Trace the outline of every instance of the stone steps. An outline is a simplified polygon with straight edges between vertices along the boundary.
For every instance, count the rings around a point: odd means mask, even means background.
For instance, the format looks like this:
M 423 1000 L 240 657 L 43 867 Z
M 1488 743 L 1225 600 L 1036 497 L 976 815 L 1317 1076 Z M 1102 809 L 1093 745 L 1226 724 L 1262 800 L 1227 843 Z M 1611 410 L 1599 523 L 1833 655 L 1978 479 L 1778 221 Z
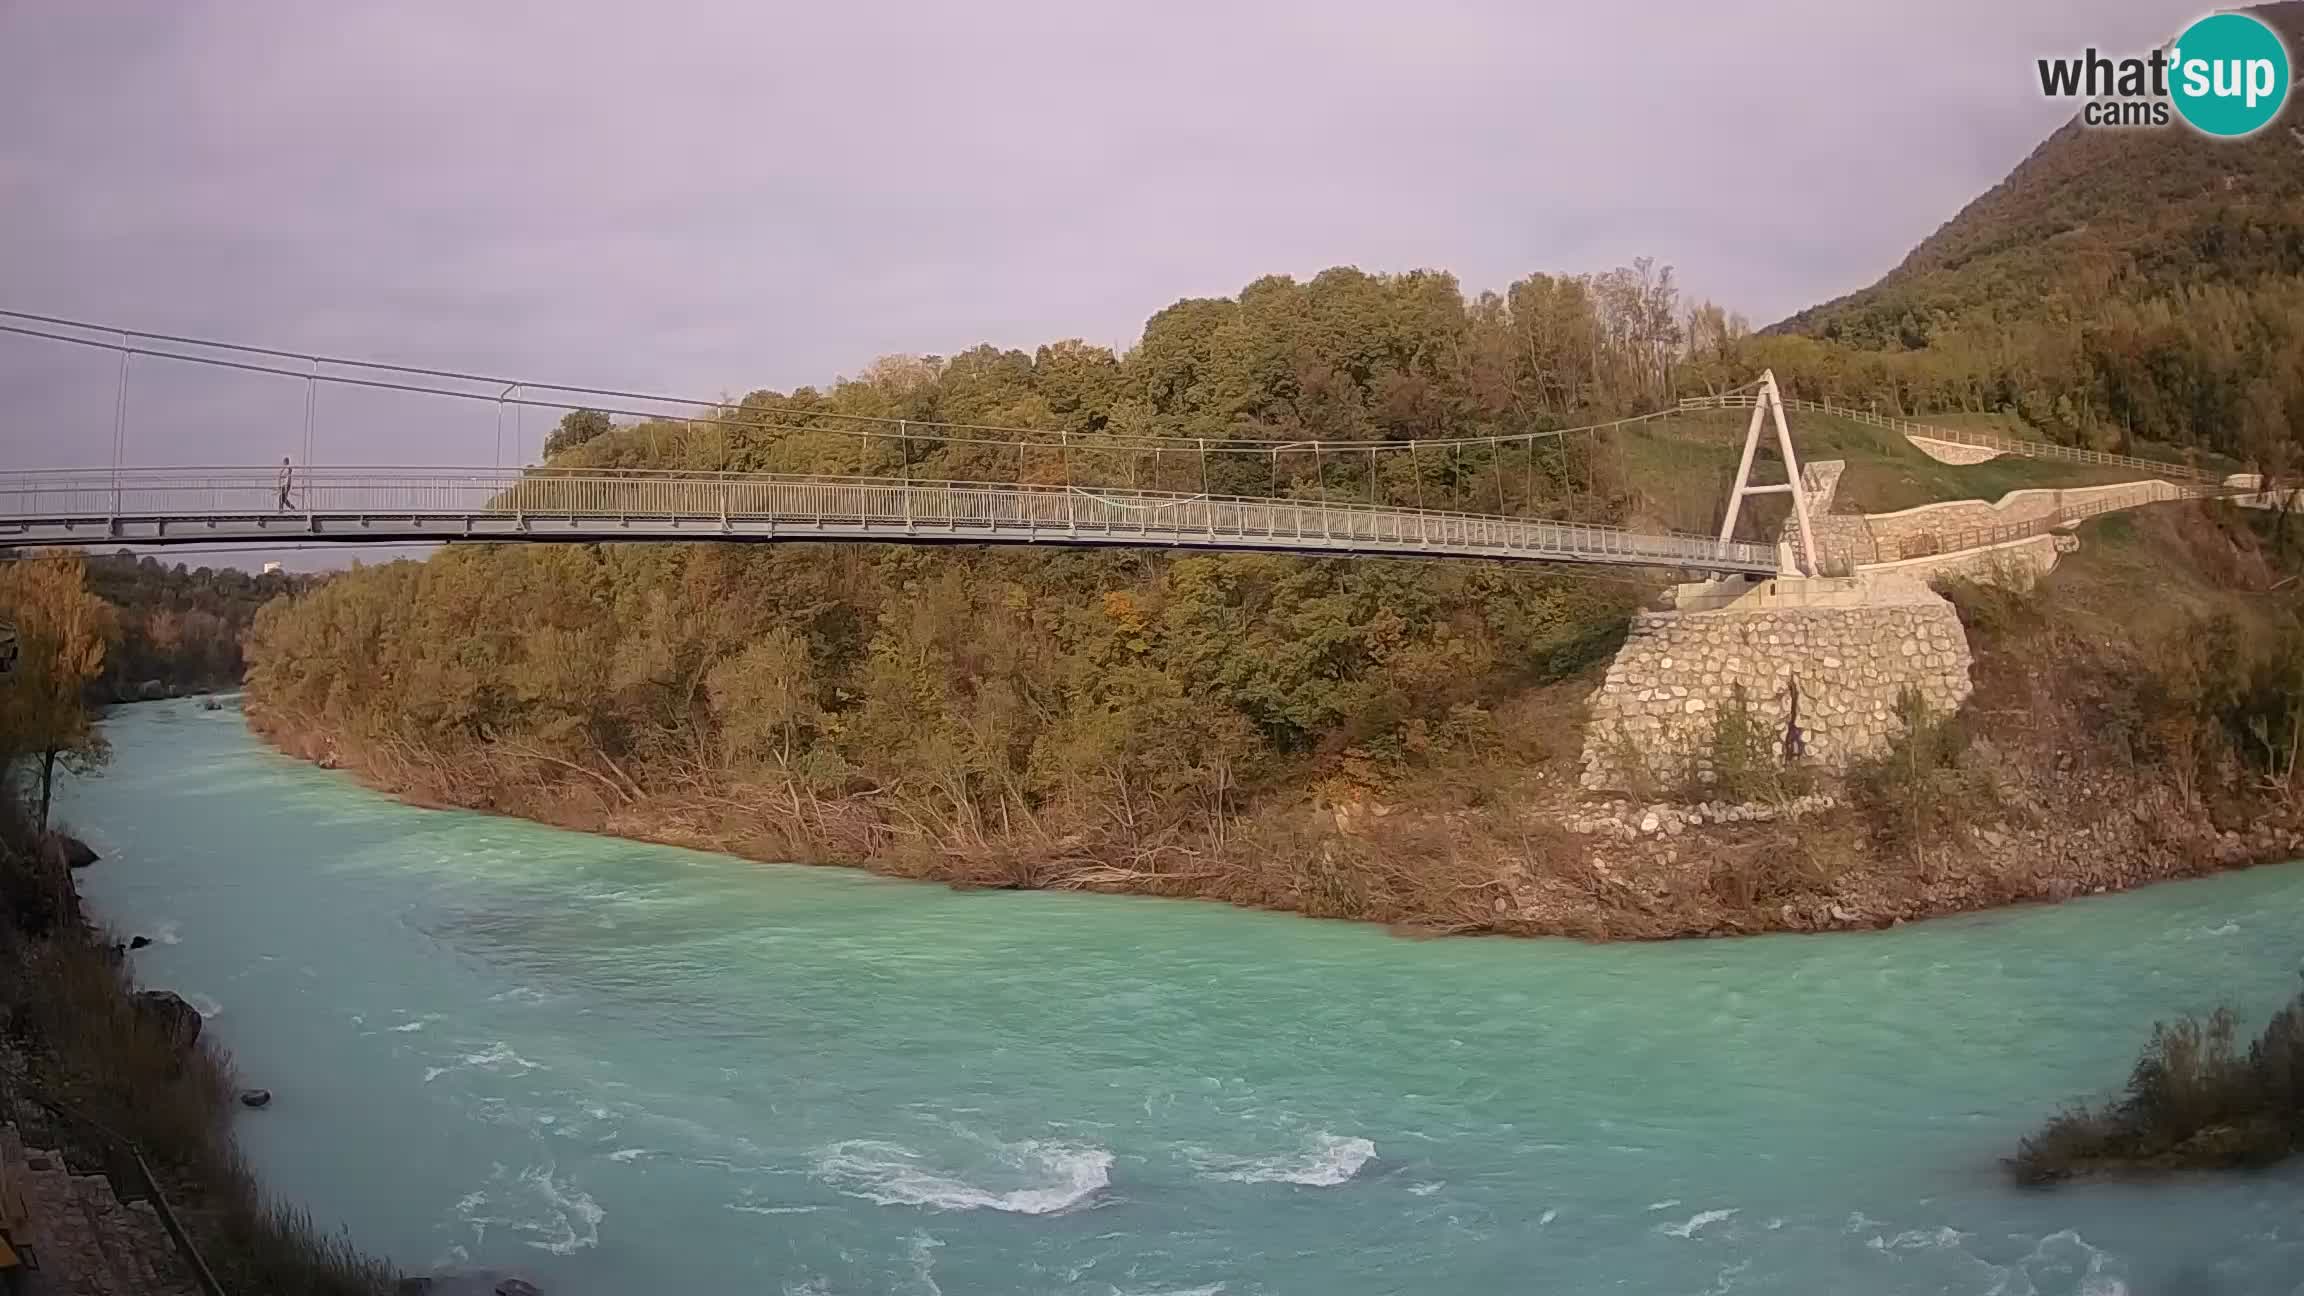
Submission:
M 0 1174 L 21 1188 L 30 1220 L 22 1240 L 32 1248 L 40 1266 L 32 1291 L 62 1296 L 200 1296 L 198 1288 L 150 1202 L 121 1203 L 104 1174 L 74 1174 L 58 1152 L 27 1146 L 14 1125 L 0 1125 Z

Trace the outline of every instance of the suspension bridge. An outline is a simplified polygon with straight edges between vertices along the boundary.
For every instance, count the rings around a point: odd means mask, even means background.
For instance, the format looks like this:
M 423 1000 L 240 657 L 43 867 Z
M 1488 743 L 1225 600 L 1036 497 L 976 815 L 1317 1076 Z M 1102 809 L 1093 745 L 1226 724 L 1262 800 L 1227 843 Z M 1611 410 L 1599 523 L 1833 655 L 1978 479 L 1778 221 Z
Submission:
M 0 310 L 0 335 L 103 358 L 113 417 L 110 464 L 0 472 L 0 546 L 494 542 L 791 541 L 1140 547 L 1598 564 L 1760 575 L 1795 569 L 1812 547 L 1735 538 L 1739 508 L 1748 494 L 1788 493 L 1803 534 L 1808 523 L 1782 400 L 1771 374 L 1742 389 L 1752 410 L 1740 466 L 1718 534 L 1635 529 L 1601 520 L 1597 484 L 1607 440 L 1659 414 L 1582 428 L 1507 437 L 1395 441 L 1169 437 L 930 422 L 562 385 L 249 346 Z M 179 379 L 170 379 L 156 415 L 136 395 L 153 365 L 271 386 L 272 444 L 302 444 L 283 464 L 151 466 L 131 451 L 156 425 L 172 437 L 185 427 Z M 716 449 L 720 459 L 770 460 L 763 470 L 504 465 L 505 432 L 522 458 L 529 411 L 553 415 L 583 409 L 630 419 L 618 435 Z M 408 426 L 493 409 L 495 464 L 457 467 L 316 464 L 315 447 L 330 439 L 406 439 Z M 1755 453 L 1770 415 L 1788 481 L 1753 484 Z M 388 418 L 347 408 L 382 397 L 396 403 Z M 300 412 L 279 398 L 300 388 Z

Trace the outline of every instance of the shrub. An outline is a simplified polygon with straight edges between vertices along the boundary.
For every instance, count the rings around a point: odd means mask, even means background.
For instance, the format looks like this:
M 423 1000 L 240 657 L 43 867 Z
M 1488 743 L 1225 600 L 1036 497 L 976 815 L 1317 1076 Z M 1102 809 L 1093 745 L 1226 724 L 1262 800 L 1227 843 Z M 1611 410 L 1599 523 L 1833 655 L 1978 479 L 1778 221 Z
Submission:
M 1769 837 L 1744 847 L 1721 850 L 1714 856 L 1708 881 L 1709 892 L 1722 903 L 1735 909 L 1768 908 L 1796 898 L 1831 894 L 1857 854 L 1843 835 L 1824 825 L 1807 825 L 1794 835 Z
M 1811 769 L 1784 759 L 1782 734 L 1755 715 L 1743 685 L 1733 685 L 1730 699 L 1713 710 L 1710 728 L 1703 744 L 1690 753 L 1690 766 L 1683 781 L 1683 795 L 1692 800 L 1711 799 L 1780 802 L 1805 794 L 1814 783 Z
M 1647 802 L 1662 794 L 1666 779 L 1659 776 L 1657 756 L 1641 745 L 1628 729 L 1614 725 L 1604 733 L 1600 744 L 1605 753 L 1604 762 L 1611 772 L 1613 785 L 1633 800 Z
M 2052 1118 L 2040 1132 L 2023 1141 L 2007 1166 L 2021 1184 L 2048 1184 L 2094 1170 L 2156 1170 L 2233 1168 L 2268 1164 L 2290 1155 L 2304 1139 L 2304 994 L 2280 1009 L 2243 1055 L 2235 1046 L 2235 1020 L 2229 1009 L 2219 1009 L 2204 1020 L 2188 1017 L 2156 1025 L 2118 1100 L 2098 1108 L 2076 1107 Z
M 1900 726 L 1882 754 L 1854 763 L 1847 778 L 1852 798 L 1871 820 L 1876 838 L 1907 843 L 1916 852 L 1924 842 L 1965 826 L 1981 811 L 1996 806 L 1998 798 L 1991 780 L 1967 761 L 1967 735 L 1953 716 L 1936 710 L 1914 687 L 1901 690 L 1895 711 Z
M 1935 582 L 1935 588 L 1953 604 L 1965 629 L 1999 640 L 2037 631 L 2047 624 L 2047 611 L 2043 588 L 2038 581 L 2004 568 L 1987 581 L 1960 576 L 1946 576 Z

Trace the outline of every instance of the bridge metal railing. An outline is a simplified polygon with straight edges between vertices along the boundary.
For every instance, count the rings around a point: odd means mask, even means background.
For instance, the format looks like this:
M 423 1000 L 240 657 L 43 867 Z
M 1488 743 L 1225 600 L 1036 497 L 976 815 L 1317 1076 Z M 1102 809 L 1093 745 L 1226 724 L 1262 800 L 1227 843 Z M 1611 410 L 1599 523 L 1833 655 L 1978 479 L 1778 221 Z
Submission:
M 2155 475 L 2190 481 L 2218 481 L 2218 474 L 2192 466 L 2035 440 L 2011 438 L 1985 432 L 1934 425 L 1798 398 L 1785 398 L 1787 410 L 1818 413 L 1893 431 L 1908 436 L 1987 449 L 2020 457 L 2094 465 L 2132 468 Z M 1749 409 L 1756 403 L 1756 395 L 1731 393 L 1726 395 L 1683 397 L 1677 405 L 1681 412 L 1721 409 Z
M 122 520 L 293 526 L 328 520 L 448 519 L 595 523 L 602 539 L 636 523 L 710 523 L 751 534 L 785 529 L 846 537 L 967 536 L 1219 545 L 1226 540 L 1254 539 L 1267 547 L 1395 552 L 1405 548 L 1465 554 L 1519 554 L 1699 569 L 1773 571 L 1779 559 L 1774 546 L 1674 533 L 1651 534 L 1598 524 L 1394 507 L 1363 502 L 1092 489 L 1055 483 L 995 484 L 820 475 L 575 469 L 325 468 L 296 471 L 283 505 L 276 468 L 187 467 L 29 471 L 0 476 L 0 540 L 56 541 L 55 531 L 98 526 L 116 530 Z

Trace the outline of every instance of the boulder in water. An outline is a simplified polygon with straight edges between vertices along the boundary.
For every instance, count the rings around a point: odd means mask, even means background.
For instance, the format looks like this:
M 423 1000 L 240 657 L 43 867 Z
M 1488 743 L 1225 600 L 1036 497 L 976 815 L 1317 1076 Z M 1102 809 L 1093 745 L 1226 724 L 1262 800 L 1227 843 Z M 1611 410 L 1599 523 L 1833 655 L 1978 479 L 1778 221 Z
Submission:
M 84 842 L 68 834 L 52 831 L 48 836 L 48 846 L 58 860 L 66 866 L 75 869 L 85 868 L 102 858 Z
M 542 1296 L 541 1289 L 533 1283 L 518 1277 L 507 1277 L 498 1282 L 493 1289 L 495 1296 Z
M 190 1003 L 172 991 L 160 990 L 138 991 L 133 998 L 136 1007 L 162 1027 L 177 1049 L 190 1049 L 198 1040 L 202 1026 L 201 1014 Z
M 126 947 L 130 950 L 142 949 L 152 944 L 151 938 L 142 935 L 138 935 L 131 938 Z
M 258 1109 L 268 1106 L 273 1098 L 268 1089 L 254 1088 L 240 1092 L 239 1100 L 243 1106 L 254 1109 Z
M 161 680 L 154 679 L 143 682 L 138 691 L 139 698 L 145 701 L 162 700 L 168 696 L 167 687 Z

